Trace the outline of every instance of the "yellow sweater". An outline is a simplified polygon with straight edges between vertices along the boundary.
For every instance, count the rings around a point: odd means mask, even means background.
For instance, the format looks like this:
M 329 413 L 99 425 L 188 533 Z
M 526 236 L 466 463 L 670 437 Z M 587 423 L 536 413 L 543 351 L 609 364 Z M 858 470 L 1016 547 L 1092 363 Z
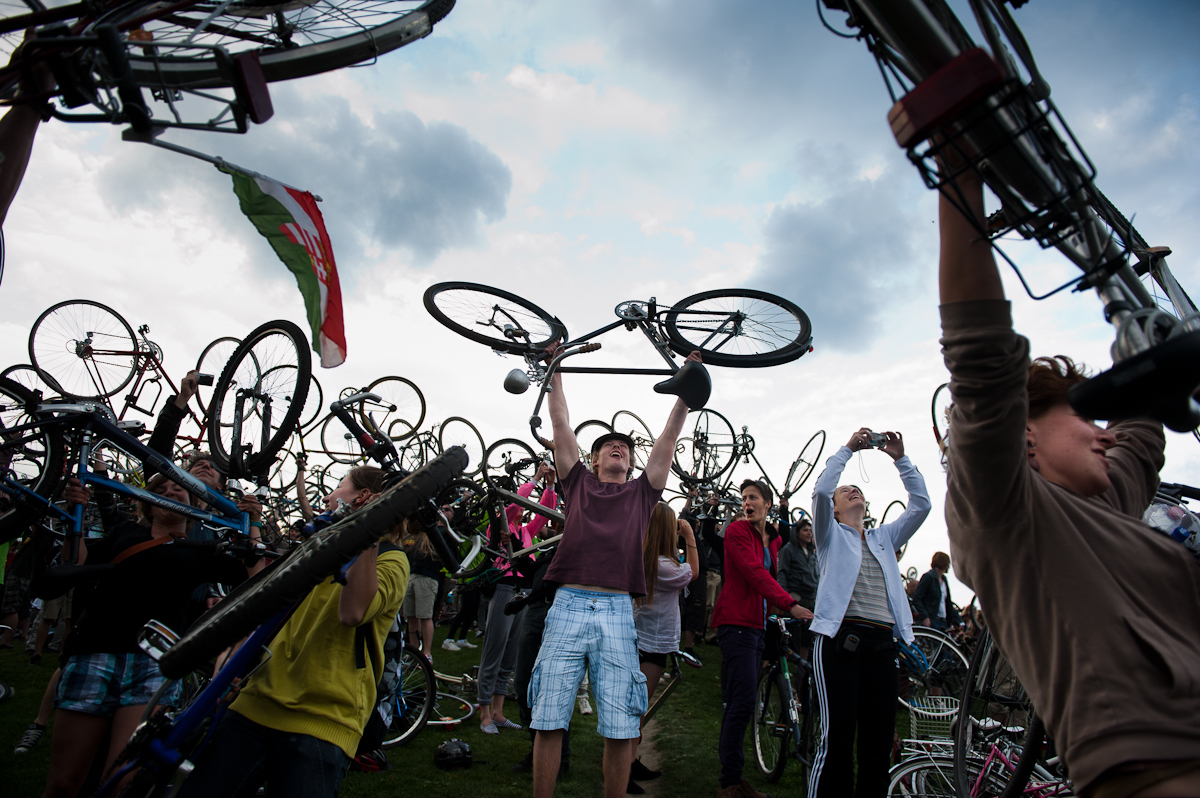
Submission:
M 271 729 L 309 735 L 334 744 L 353 757 L 375 701 L 384 641 L 402 604 L 410 574 L 407 556 L 396 548 L 379 554 L 377 562 L 378 588 L 360 628 L 343 626 L 337 615 L 342 586 L 331 577 L 315 587 L 269 645 L 273 656 L 251 679 L 230 707 L 250 720 Z M 356 652 L 356 629 L 366 632 L 364 642 L 360 633 Z

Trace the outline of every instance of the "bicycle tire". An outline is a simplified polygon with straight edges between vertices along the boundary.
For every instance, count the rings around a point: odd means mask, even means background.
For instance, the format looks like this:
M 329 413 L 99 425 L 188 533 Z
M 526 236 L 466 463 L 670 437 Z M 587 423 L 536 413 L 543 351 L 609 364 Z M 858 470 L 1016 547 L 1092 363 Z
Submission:
M 508 291 L 470 282 L 443 282 L 431 286 L 424 294 L 424 304 L 428 312 L 440 323 L 462 336 L 500 351 L 512 354 L 537 353 L 554 341 L 567 341 L 567 331 L 562 322 L 531 302 Z M 502 318 L 502 322 L 510 327 L 508 335 L 495 318 L 498 313 Z M 496 331 L 489 334 L 480 330 L 490 329 Z
M 770 293 L 751 289 L 723 289 L 703 292 L 685 298 L 664 312 L 661 323 L 670 347 L 677 353 L 685 356 L 698 349 L 705 363 L 720 366 L 749 368 L 779 365 L 796 360 L 810 350 L 812 337 L 811 321 L 805 312 L 788 300 Z M 734 330 L 727 332 L 723 330 L 733 316 Z
M 397 693 L 394 699 L 393 717 L 384 734 L 382 748 L 388 749 L 405 744 L 424 729 L 430 718 L 435 703 L 436 679 L 432 665 L 415 647 L 405 643 L 401 655 Z M 402 628 L 401 635 L 406 634 Z
M 614 415 L 610 423 L 611 430 L 624 433 L 626 427 L 630 430 L 627 434 L 634 440 L 634 467 L 638 470 L 643 470 L 655 443 L 655 437 L 645 422 L 638 416 L 630 411 L 624 410 L 619 410 Z
M 949 383 L 943 383 L 935 390 L 931 404 L 931 411 L 933 430 L 935 440 L 941 452 L 941 461 L 945 466 L 948 449 L 949 437 L 949 415 L 953 402 L 949 389 Z
M 360 445 L 353 435 L 336 416 L 329 414 L 322 424 L 319 436 L 322 448 L 319 452 L 337 463 L 348 465 L 357 465 L 365 461 L 365 456 Z
M 199 385 L 195 397 L 201 412 L 201 417 L 206 417 L 215 385 L 215 380 L 219 375 L 240 343 L 242 339 L 227 336 L 216 339 L 206 346 L 197 360 L 195 370 L 200 374 L 204 374 L 214 377 L 214 382 L 212 386 Z
M 466 465 L 466 453 L 458 449 L 451 449 L 436 460 L 386 491 L 376 500 L 355 513 L 304 541 L 287 559 L 247 580 L 195 623 L 182 638 L 163 655 L 159 663 L 162 673 L 169 678 L 180 678 L 252 631 L 260 624 L 298 600 L 340 567 L 411 515 L 452 482 Z
M 785 483 L 785 493 L 789 496 L 794 495 L 807 480 L 813 471 L 823 452 L 826 435 L 824 430 L 819 430 L 806 443 L 797 457 L 791 465 Z M 809 450 L 816 444 L 815 455 Z
M 317 378 L 310 373 L 308 383 L 308 392 L 304 405 L 297 423 L 297 429 L 306 429 L 321 416 L 323 397 L 323 392 Z M 291 364 L 282 364 L 273 367 L 262 375 L 264 382 L 279 380 L 286 382 L 288 378 L 283 370 L 297 368 Z
M 447 15 L 455 4 L 454 0 L 358 0 L 354 2 L 305 3 L 235 2 L 204 31 L 197 34 L 197 26 L 214 8 L 204 4 L 144 23 L 141 27 L 157 40 L 167 42 L 191 35 L 195 44 L 220 45 L 232 55 L 256 51 L 266 80 L 272 82 L 315 75 L 367 61 L 429 35 L 435 24 Z M 129 57 L 131 74 L 140 85 L 197 88 L 230 86 L 230 75 L 210 53 L 200 57 L 161 57 L 155 60 L 132 49 Z M 136 5 L 102 17 L 99 21 L 119 24 L 145 13 L 145 5 Z
M 760 677 L 756 693 L 755 712 L 753 722 L 753 735 L 756 765 L 771 783 L 778 781 L 785 770 L 789 756 L 789 744 L 792 732 L 787 709 L 787 691 L 782 672 L 775 667 Z
M 506 438 L 493 442 L 487 449 L 484 456 L 482 476 L 488 487 L 498 487 L 514 491 L 523 483 L 531 480 L 536 472 L 536 465 L 531 464 L 517 468 L 517 464 L 524 460 L 532 461 L 537 457 L 531 447 L 518 439 Z
M 428 725 L 451 728 L 467 720 L 473 715 L 474 706 L 470 701 L 448 693 L 438 692 L 435 697 L 433 710 Z
M 11 441 L 11 449 L 5 449 L 6 430 L 37 421 L 50 421 L 52 414 L 36 412 L 31 415 L 26 409 L 35 399 L 34 394 L 13 380 L 0 377 L 0 474 L 12 475 L 18 483 L 39 496 L 49 499 L 55 494 L 63 477 L 64 443 L 61 428 L 56 424 L 49 424 L 41 428 L 31 440 Z M 8 501 L 7 494 L 0 492 L 0 543 L 11 540 L 21 534 L 41 516 L 40 511 L 17 500 Z
M 91 300 L 79 299 L 60 302 L 43 311 L 31 329 L 28 340 L 30 362 L 48 384 L 60 386 L 63 396 L 74 399 L 102 399 L 112 396 L 128 385 L 137 371 L 139 347 L 133 329 L 125 319 L 108 306 Z
M 887 795 L 891 798 L 954 798 L 954 766 L 952 758 L 944 757 L 922 756 L 901 762 L 889 771 L 889 783 Z
M 231 453 L 234 445 L 232 423 L 236 410 L 236 394 L 239 389 L 252 389 L 256 395 L 270 398 L 270 405 L 257 399 L 244 403 L 245 415 L 242 421 L 242 440 L 261 447 L 245 455 L 241 466 L 245 476 L 267 472 L 276 454 L 285 444 L 296 427 L 307 397 L 311 370 L 311 353 L 304 334 L 296 324 L 286 320 L 275 320 L 261 325 L 243 339 L 226 365 L 215 387 L 209 414 L 208 439 L 213 460 L 217 468 L 233 478 L 243 476 L 231 472 Z M 268 424 L 262 425 L 267 407 L 272 413 Z M 285 365 L 295 366 L 295 373 L 279 367 Z
M 728 419 L 715 410 L 703 409 L 691 412 L 695 416 L 691 421 L 690 434 L 678 440 L 673 461 L 673 466 L 678 476 L 686 483 L 715 482 L 733 466 L 736 459 L 738 437 Z
M 583 422 L 576 426 L 574 430 L 580 459 L 584 461 L 586 467 L 591 468 L 592 464 L 592 446 L 595 440 L 605 434 L 613 432 L 612 426 L 601 420 L 591 419 Z
M 393 442 L 409 437 L 419 429 L 425 418 L 426 412 L 426 404 L 423 394 L 415 383 L 401 376 L 387 376 L 375 380 L 365 390 L 380 396 L 383 401 L 382 407 L 383 415 L 374 417 L 381 406 L 370 400 L 365 400 L 359 405 L 358 413 L 365 430 L 374 435 L 378 435 L 380 430 L 384 431 Z M 392 434 L 399 419 L 409 426 L 409 431 L 395 438 Z
M 398 450 L 398 462 L 401 469 L 412 471 L 422 466 L 440 453 L 437 439 L 433 437 L 431 433 L 423 433 L 415 437 L 410 438 L 406 444 Z
M 482 472 L 485 451 L 485 446 L 481 433 L 471 422 L 462 417 L 452 416 L 443 421 L 439 428 L 437 440 L 442 450 L 458 445 L 463 447 L 468 452 L 469 462 L 474 467 L 464 471 L 464 476 L 471 477 Z
M 31 391 L 41 391 L 44 399 L 52 399 L 61 396 L 62 391 L 48 376 L 31 365 L 20 364 L 9 367 L 0 373 L 0 378 L 7 378 L 17 383 Z
M 899 700 L 910 712 L 920 708 L 922 699 L 937 695 L 957 698 L 961 694 L 970 666 L 969 659 L 949 637 L 935 630 L 923 628 L 913 628 L 914 646 L 920 649 L 928 664 L 928 670 L 924 673 L 913 673 L 905 669 L 901 659 Z M 931 717 L 948 717 L 957 713 L 957 708 L 930 711 L 927 703 L 921 710 L 924 715 Z

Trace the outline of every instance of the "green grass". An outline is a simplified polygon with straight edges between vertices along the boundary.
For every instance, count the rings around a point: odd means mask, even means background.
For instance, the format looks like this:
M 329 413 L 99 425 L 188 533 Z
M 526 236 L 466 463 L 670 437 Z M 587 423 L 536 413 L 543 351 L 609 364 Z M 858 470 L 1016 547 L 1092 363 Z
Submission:
M 340 794 L 349 798 L 397 796 L 499 798 L 531 795 L 531 775 L 510 773 L 510 767 L 529 751 L 529 736 L 523 731 L 491 736 L 481 733 L 476 715 L 455 729 L 429 726 L 407 745 L 389 750 L 392 769 L 384 773 L 349 773 Z M 653 740 L 664 775 L 655 784 L 656 793 L 664 798 L 715 795 L 718 784 L 717 744 L 721 712 L 719 681 L 720 655 L 715 645 L 696 649 L 705 664 L 701 670 L 686 668 L 683 682 L 657 713 L 657 732 Z M 49 765 L 49 733 L 31 753 L 16 757 L 11 748 L 35 715 L 43 690 L 57 663 L 57 656 L 45 655 L 42 665 L 30 667 L 22 649 L 0 652 L 0 679 L 17 688 L 17 697 L 0 706 L 0 793 L 15 798 L 41 795 Z M 603 784 L 601 768 L 603 741 L 596 733 L 596 715 L 582 716 L 577 711 L 573 719 L 571 772 L 555 793 L 563 798 L 602 796 Z M 780 798 L 805 795 L 806 786 L 793 762 L 777 784 L 768 785 L 753 763 L 752 736 L 747 734 L 745 777 L 756 787 Z M 476 764 L 469 771 L 445 772 L 434 766 L 434 750 L 444 740 L 455 737 L 470 744 Z M 480 650 L 446 651 L 439 648 L 446 629 L 438 628 L 433 660 L 439 673 L 462 674 L 478 663 Z M 519 720 L 515 703 L 508 702 L 505 714 L 515 721 Z M 907 716 L 901 712 L 896 726 L 903 731 L 907 724 Z

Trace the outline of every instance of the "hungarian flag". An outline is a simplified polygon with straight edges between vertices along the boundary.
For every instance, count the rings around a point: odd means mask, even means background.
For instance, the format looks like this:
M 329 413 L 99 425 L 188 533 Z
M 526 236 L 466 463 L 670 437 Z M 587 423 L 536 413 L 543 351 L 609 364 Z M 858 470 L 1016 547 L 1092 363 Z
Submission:
M 262 175 L 243 173 L 223 163 L 217 167 L 232 177 L 234 190 L 240 201 L 241 209 L 270 244 L 295 277 L 304 300 L 311 329 L 313 350 L 319 354 L 322 368 L 331 368 L 345 362 L 346 346 L 341 295 L 333 250 L 315 197 L 310 192 L 294 189 Z

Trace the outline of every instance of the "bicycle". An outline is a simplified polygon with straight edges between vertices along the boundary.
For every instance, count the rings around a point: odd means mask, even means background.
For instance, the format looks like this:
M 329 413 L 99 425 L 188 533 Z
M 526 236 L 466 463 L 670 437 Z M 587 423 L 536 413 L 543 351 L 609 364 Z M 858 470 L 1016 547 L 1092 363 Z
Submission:
M 690 296 L 669 307 L 660 307 L 655 299 L 622 301 L 614 310 L 617 321 L 571 340 L 564 323 L 530 301 L 502 289 L 466 282 L 449 282 L 432 285 L 424 294 L 425 309 L 440 323 L 456 333 L 505 354 L 523 356 L 527 369 L 512 369 L 505 381 L 506 391 L 523 394 L 531 382 L 542 386 L 529 426 L 536 441 L 544 443 L 538 432 L 541 421 L 538 414 L 553 373 L 646 374 L 671 378 L 655 386 L 657 392 L 683 396 L 689 407 L 697 410 L 706 403 L 712 387 L 704 368 L 676 367 L 673 357 L 699 351 L 707 364 L 735 367 L 765 367 L 791 362 L 811 351 L 811 322 L 801 308 L 781 297 L 750 289 L 708 291 Z M 618 327 L 641 331 L 666 364 L 668 369 L 560 367 L 565 358 L 601 347 L 593 339 Z M 563 347 L 548 365 L 542 362 L 548 346 L 556 342 Z
M 768 631 L 774 638 L 778 656 L 759 679 L 753 724 L 753 731 L 756 765 L 771 782 L 779 781 L 790 759 L 795 759 L 802 771 L 801 781 L 806 782 L 812 767 L 817 743 L 817 716 L 811 663 L 792 650 L 790 626 L 800 621 L 773 615 L 768 618 Z M 793 671 L 788 664 L 796 666 Z
M 677 650 L 667 655 L 670 661 L 670 666 L 664 679 L 660 681 L 659 687 L 641 718 L 641 728 L 645 728 L 669 697 L 678 687 L 682 679 L 683 672 L 680 666 L 680 661 L 694 668 L 702 667 L 700 660 L 694 656 L 682 650 Z
M 965 684 L 970 663 L 967 656 L 948 635 L 930 628 L 914 627 L 914 642 L 909 644 L 897 639 L 900 680 L 897 700 L 908 710 L 919 710 L 926 716 L 948 718 L 958 713 L 957 706 L 945 707 L 927 700 L 931 697 L 946 696 L 957 701 Z
M 1105 318 L 1116 327 L 1112 368 L 1071 389 L 1067 399 L 1082 417 L 1107 420 L 1150 415 L 1175 431 L 1200 433 L 1200 404 L 1192 397 L 1200 380 L 1200 312 L 1166 265 L 1167 247 L 1150 247 L 1127 219 L 1095 186 L 1096 170 L 1049 98 L 1050 91 L 1018 26 L 1001 0 L 970 0 L 970 7 L 991 53 L 976 45 L 944 0 L 819 0 L 817 7 L 825 26 L 838 35 L 863 39 L 877 61 L 894 104 L 889 114 L 893 132 L 926 183 L 962 210 L 967 206 L 957 189 L 957 177 L 970 170 L 988 185 L 1002 206 L 984 222 L 971 222 L 1014 269 L 1032 299 L 1043 299 L 1071 286 L 1076 292 L 1093 288 L 1105 306 Z M 1046 248 L 1056 248 L 1083 274 L 1046 294 L 1036 295 L 997 241 L 1013 232 Z M 826 7 L 845 11 L 854 34 L 839 33 L 824 18 L 821 1 Z

